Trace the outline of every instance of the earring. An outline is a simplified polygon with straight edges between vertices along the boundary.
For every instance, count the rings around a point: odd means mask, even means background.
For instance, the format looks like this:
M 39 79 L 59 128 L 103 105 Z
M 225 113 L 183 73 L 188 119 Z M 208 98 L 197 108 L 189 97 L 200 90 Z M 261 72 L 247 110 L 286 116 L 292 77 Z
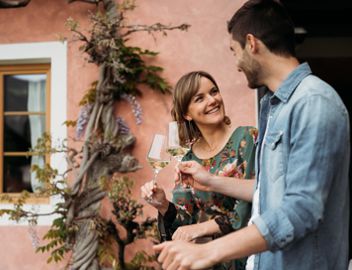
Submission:
M 194 143 L 197 138 L 197 136 L 198 138 L 197 133 L 194 126 L 193 125 L 192 120 L 188 120 L 188 127 L 189 135 L 188 133 L 191 142 Z
M 226 125 L 230 125 L 231 123 L 231 119 L 227 116 L 224 117 L 224 122 Z

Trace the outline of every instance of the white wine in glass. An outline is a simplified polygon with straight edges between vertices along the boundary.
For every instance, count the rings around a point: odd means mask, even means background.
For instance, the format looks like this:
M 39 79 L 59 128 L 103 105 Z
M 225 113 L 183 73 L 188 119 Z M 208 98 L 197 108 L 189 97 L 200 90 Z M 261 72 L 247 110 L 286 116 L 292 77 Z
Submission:
M 181 145 L 180 141 L 179 132 L 179 127 L 177 121 L 171 121 L 173 122 L 169 122 L 168 131 L 168 145 L 167 152 L 177 160 L 177 162 L 181 162 L 183 157 L 187 154 L 191 147 L 191 138 L 190 140 L 188 133 L 184 134 L 185 138 L 184 138 L 186 145 Z M 182 183 L 185 185 L 183 185 L 185 190 L 191 190 L 191 187 L 186 183 Z M 181 173 L 179 177 L 181 180 L 181 182 L 183 178 Z M 187 131 L 185 126 L 184 125 L 184 130 Z M 180 124 L 185 125 L 185 123 Z
M 170 161 L 169 157 L 165 154 L 166 148 L 166 140 L 164 135 L 159 134 L 155 134 L 149 151 L 147 156 L 147 160 L 150 165 L 154 171 L 153 182 L 156 183 L 156 178 L 159 172 L 164 168 L 170 163 Z
M 173 122 L 169 122 L 168 133 L 168 147 L 167 152 L 172 156 L 179 162 L 181 161 L 183 157 L 190 149 L 190 145 L 185 146 L 181 146 L 180 141 L 179 134 L 178 125 L 176 121 L 171 121 Z M 190 141 L 189 138 L 184 138 L 187 140 L 185 141 Z

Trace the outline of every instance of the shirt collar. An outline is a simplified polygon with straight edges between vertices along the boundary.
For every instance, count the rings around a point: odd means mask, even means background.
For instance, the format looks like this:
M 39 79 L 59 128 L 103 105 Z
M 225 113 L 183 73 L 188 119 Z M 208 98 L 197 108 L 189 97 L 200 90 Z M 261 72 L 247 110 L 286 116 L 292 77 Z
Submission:
M 274 94 L 272 98 L 276 97 L 277 98 L 282 101 L 286 103 L 296 88 L 299 84 L 304 78 L 312 73 L 312 72 L 308 63 L 302 63 L 291 72 L 288 76 L 282 83 L 278 89 Z

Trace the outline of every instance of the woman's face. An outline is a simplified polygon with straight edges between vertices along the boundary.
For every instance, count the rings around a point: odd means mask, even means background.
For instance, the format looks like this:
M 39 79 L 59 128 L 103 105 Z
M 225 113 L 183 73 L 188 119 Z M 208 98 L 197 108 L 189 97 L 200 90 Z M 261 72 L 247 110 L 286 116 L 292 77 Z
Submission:
M 190 103 L 188 107 L 188 111 L 185 117 L 188 120 L 192 120 L 198 125 L 220 124 L 224 120 L 225 114 L 223 100 L 218 88 L 208 79 L 203 76 L 200 80 L 200 86 L 196 94 L 192 98 Z

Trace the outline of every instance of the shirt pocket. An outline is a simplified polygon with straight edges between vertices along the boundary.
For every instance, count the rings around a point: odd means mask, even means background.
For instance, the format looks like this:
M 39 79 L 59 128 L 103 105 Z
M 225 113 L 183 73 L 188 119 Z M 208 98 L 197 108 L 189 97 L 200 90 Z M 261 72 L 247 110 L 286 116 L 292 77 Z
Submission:
M 266 177 L 275 182 L 284 174 L 284 167 L 283 144 L 283 131 L 278 131 L 276 132 L 271 132 L 267 133 L 264 139 L 264 148 L 262 164 L 265 166 L 261 168 L 265 171 Z

